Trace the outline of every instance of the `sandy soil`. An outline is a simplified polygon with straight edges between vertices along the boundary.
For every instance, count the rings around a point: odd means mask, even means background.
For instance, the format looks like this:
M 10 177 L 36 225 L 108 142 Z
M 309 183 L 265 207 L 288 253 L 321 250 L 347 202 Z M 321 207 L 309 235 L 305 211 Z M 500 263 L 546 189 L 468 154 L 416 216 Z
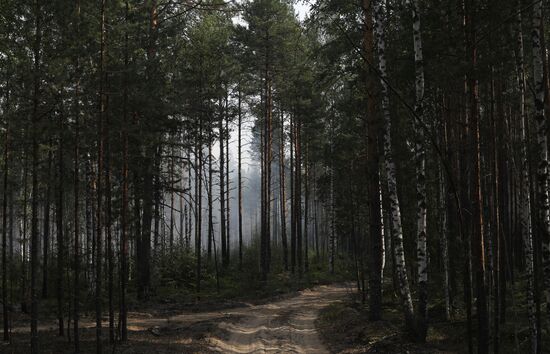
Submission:
M 246 303 L 242 303 L 235 307 L 197 312 L 171 310 L 135 312 L 130 312 L 128 320 L 129 341 L 114 347 L 105 342 L 106 352 L 113 353 L 137 354 L 160 353 L 166 354 L 189 353 L 328 353 L 320 338 L 314 323 L 320 309 L 344 298 L 352 290 L 342 285 L 320 286 L 257 305 Z M 72 353 L 72 344 L 65 339 L 56 336 L 56 322 L 51 320 L 39 322 L 39 341 L 43 353 Z M 12 345 L 0 345 L 0 353 L 24 353 L 29 349 L 28 318 L 24 316 L 14 323 Z M 95 324 L 92 318 L 81 318 L 82 353 L 95 353 Z M 106 341 L 108 337 L 107 319 L 103 320 L 103 335 Z
M 331 285 L 329 286 L 320 286 L 300 292 L 297 296 L 274 302 L 228 312 L 228 319 L 238 316 L 238 320 L 230 320 L 220 322 L 217 331 L 207 339 L 212 350 L 224 353 L 329 353 L 323 344 L 314 324 L 320 309 L 344 298 L 351 290 L 341 285 Z

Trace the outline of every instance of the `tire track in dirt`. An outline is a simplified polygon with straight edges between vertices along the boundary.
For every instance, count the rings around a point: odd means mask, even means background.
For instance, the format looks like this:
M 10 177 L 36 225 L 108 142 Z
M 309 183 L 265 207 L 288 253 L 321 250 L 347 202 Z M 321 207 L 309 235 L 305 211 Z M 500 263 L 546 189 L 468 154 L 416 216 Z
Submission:
M 218 324 L 219 330 L 211 335 L 208 341 L 212 350 L 219 352 L 240 354 L 249 353 L 328 353 L 315 327 L 315 321 L 321 308 L 325 307 L 334 302 L 343 299 L 350 290 L 343 285 L 324 285 L 302 291 L 294 297 L 262 305 L 253 306 L 245 309 L 239 309 L 235 314 L 242 316 L 236 321 L 223 321 Z

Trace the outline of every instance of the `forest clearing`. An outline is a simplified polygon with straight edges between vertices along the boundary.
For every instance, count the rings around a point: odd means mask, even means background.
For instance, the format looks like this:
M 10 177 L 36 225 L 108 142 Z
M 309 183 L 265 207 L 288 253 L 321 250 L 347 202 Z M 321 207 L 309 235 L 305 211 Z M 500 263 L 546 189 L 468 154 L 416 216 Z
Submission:
M 550 105 L 550 1 L 538 0 L 1 0 L 0 13 L 0 352 L 17 354 L 114 353 L 550 353 L 550 170 L 548 148 Z

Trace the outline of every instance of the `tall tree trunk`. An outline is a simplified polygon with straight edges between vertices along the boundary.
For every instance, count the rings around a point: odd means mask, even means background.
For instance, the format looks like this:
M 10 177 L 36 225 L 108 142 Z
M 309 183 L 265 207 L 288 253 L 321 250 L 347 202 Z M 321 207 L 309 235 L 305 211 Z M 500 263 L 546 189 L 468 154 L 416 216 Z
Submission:
M 499 202 L 500 202 L 499 193 L 498 145 L 496 116 L 495 112 L 495 81 L 493 78 L 493 69 L 491 66 L 491 110 L 490 110 L 492 122 L 492 156 L 493 154 L 492 169 L 493 176 L 492 187 L 493 193 L 491 201 L 491 217 L 493 226 L 492 235 L 493 269 L 493 314 L 494 318 L 493 325 L 493 353 L 498 354 L 500 345 L 499 310 L 499 294 L 500 290 L 499 286 L 500 276 L 500 230 L 501 226 Z
M 219 173 L 220 179 L 219 183 L 220 187 L 220 221 L 221 243 L 221 248 L 222 264 L 224 268 L 228 265 L 227 252 L 228 248 L 227 242 L 226 233 L 225 192 L 225 180 L 224 182 L 225 174 L 225 167 L 224 132 L 224 128 L 223 124 L 224 116 L 227 115 L 227 111 L 224 107 L 222 99 L 220 99 L 219 103 L 222 114 L 221 112 L 219 119 L 219 136 L 220 150 Z
M 448 322 L 451 318 L 451 296 L 449 264 L 449 245 L 448 234 L 447 211 L 448 213 L 447 204 L 447 200 L 445 178 L 443 167 L 440 163 L 439 170 L 439 177 L 440 181 L 439 186 L 439 205 L 440 209 L 439 216 L 439 222 L 441 258 L 443 263 L 444 281 L 445 307 L 445 318 Z M 444 134 L 446 137 L 446 129 L 444 128 Z
M 52 149 L 48 153 L 48 161 L 47 174 L 46 181 L 47 179 L 46 194 L 44 203 L 44 207 L 43 248 L 43 269 L 42 292 L 42 298 L 45 299 L 48 297 L 48 281 L 49 283 L 48 274 L 48 262 L 49 256 L 48 254 L 50 242 L 50 206 L 51 184 L 51 176 L 52 154 Z
M 195 245 L 196 267 L 196 287 L 197 299 L 200 299 L 201 283 L 201 256 L 202 238 L 201 240 L 202 232 L 202 179 L 201 175 L 202 167 L 202 120 L 199 116 L 199 122 L 198 133 L 196 139 L 195 155 L 196 157 L 196 172 L 195 183 L 197 187 L 196 200 L 196 210 Z
M 291 237 L 291 272 L 294 273 L 296 265 L 296 240 L 295 205 L 295 175 L 294 171 L 295 165 L 295 151 L 294 146 L 295 146 L 294 123 L 294 116 L 291 112 L 290 117 L 289 127 L 290 149 L 290 215 Z
M 388 189 L 388 195 L 390 206 L 396 265 L 396 269 L 398 277 L 401 300 L 407 328 L 412 334 L 416 334 L 416 329 L 414 323 L 414 311 L 405 262 L 405 258 L 403 240 L 403 235 L 400 206 L 397 192 L 396 167 L 393 158 L 391 136 L 391 119 L 389 103 L 389 96 L 387 80 L 385 52 L 384 17 L 384 9 L 380 0 L 372 0 L 373 8 L 374 32 L 376 37 L 378 58 L 382 92 L 382 108 L 384 119 L 384 159 Z
M 376 87 L 375 76 L 370 66 L 365 63 L 364 68 L 366 95 L 368 95 L 367 100 L 367 110 L 366 114 L 367 130 L 367 180 L 368 185 L 367 189 L 368 197 L 370 251 L 369 257 L 370 261 L 369 292 L 369 317 L 372 321 L 381 319 L 382 291 L 382 250 L 383 242 L 381 226 L 380 182 L 379 169 L 379 148 L 380 128 L 374 99 Z M 372 5 L 372 0 L 363 0 L 363 15 L 364 19 L 363 40 L 363 50 L 365 58 L 372 64 L 374 61 L 374 47 Z
M 156 256 L 158 253 L 159 243 L 161 242 L 160 237 L 160 232 L 161 226 L 160 224 L 164 217 L 163 213 L 161 217 L 161 200 L 162 198 L 161 193 L 160 178 L 159 174 L 155 174 L 153 183 L 154 189 L 153 193 L 154 203 L 154 212 L 153 220 L 154 218 L 153 229 L 153 251 Z M 157 151 L 155 163 L 155 171 L 159 171 L 160 167 L 159 165 L 160 161 L 160 149 Z M 161 249 L 163 256 L 164 254 L 164 248 L 165 244 L 163 243 Z M 163 233 L 162 235 L 163 239 L 165 236 Z M 164 223 L 162 226 L 164 227 Z
M 213 124 L 211 120 L 208 129 L 208 235 L 207 258 L 208 262 L 210 262 L 211 258 L 214 234 L 213 221 L 213 165 L 212 146 L 214 142 L 212 134 Z M 211 115 L 208 116 L 211 117 Z
M 184 240 L 185 238 L 184 234 L 185 226 L 185 214 L 183 213 L 185 209 L 184 207 L 185 201 L 183 197 L 185 192 L 185 179 L 183 176 L 183 171 L 185 171 L 185 161 L 181 165 L 181 172 L 182 170 L 181 179 L 181 195 L 178 195 L 179 203 L 179 209 L 180 223 L 178 237 L 179 235 L 179 244 L 181 248 L 185 244 Z M 182 149 L 181 154 L 182 161 L 185 157 L 184 154 Z M 209 145 L 208 150 L 210 154 L 210 147 Z
M 29 158 L 28 153 L 25 149 L 24 153 L 23 190 L 23 215 L 22 226 L 20 232 L 20 237 L 19 241 L 21 250 L 22 247 L 22 267 L 20 287 L 20 296 L 22 312 L 27 313 L 29 312 L 28 305 L 28 276 L 27 272 L 28 256 L 28 206 L 28 190 Z
M 105 113 L 104 141 L 105 147 L 105 197 L 106 201 L 105 220 L 105 228 L 107 247 L 108 284 L 108 301 L 109 323 L 109 341 L 111 344 L 115 341 L 114 296 L 114 258 L 112 234 L 112 215 L 111 170 L 111 152 L 110 121 L 109 115 Z
M 319 242 L 318 211 L 317 187 L 316 171 L 315 164 L 313 167 L 313 177 L 312 175 L 313 183 L 313 208 L 314 230 L 314 243 L 317 262 L 319 260 L 320 256 Z
M 225 104 L 226 108 L 227 115 L 226 113 L 225 128 L 225 136 L 226 140 L 225 149 L 226 158 L 225 160 L 226 166 L 225 170 L 226 174 L 226 212 L 227 214 L 226 219 L 226 223 L 227 253 L 227 263 L 230 264 L 231 242 L 231 236 L 230 221 L 231 217 L 230 208 L 230 179 L 229 156 L 229 145 L 230 139 L 229 122 L 230 118 L 229 111 L 229 92 L 226 86 Z
M 128 214 L 128 131 L 128 75 L 125 69 L 124 79 L 123 102 L 123 130 L 122 134 L 123 140 L 123 156 L 122 179 L 122 195 L 121 218 L 121 233 L 120 260 L 121 264 L 120 287 L 120 325 L 121 341 L 125 342 L 128 338 L 127 321 L 127 311 L 126 296 L 128 277 Z M 124 66 L 127 70 L 129 64 L 128 31 L 126 31 L 124 37 Z M 129 18 L 129 1 L 125 0 L 125 23 L 128 24 Z
M 309 145 L 310 144 L 306 143 L 305 162 L 305 173 L 304 177 L 305 181 L 304 186 L 304 271 L 307 273 L 309 270 L 309 241 L 308 237 L 309 229 L 308 231 L 309 211 L 309 167 Z
M 186 230 L 185 247 L 186 251 L 190 251 L 190 243 L 192 228 L 191 216 L 192 212 L 192 191 L 191 187 L 192 183 L 191 181 L 192 177 L 190 165 L 187 169 L 187 175 L 189 200 L 186 206 L 187 210 L 186 211 L 186 218 L 187 222 L 186 225 Z M 189 162 L 191 154 L 188 148 L 187 155 Z
M 61 115 L 59 123 L 58 161 L 58 176 L 56 214 L 56 221 L 57 243 L 58 248 L 57 257 L 57 300 L 58 332 L 59 336 L 64 336 L 64 317 L 63 313 L 65 303 L 64 299 L 65 287 L 64 281 L 65 271 L 65 243 L 63 229 L 64 212 L 63 208 L 64 194 L 64 183 L 63 138 L 64 125 L 63 122 L 63 118 Z
M 301 122 L 299 118 L 295 116 L 295 179 L 294 190 L 295 196 L 294 201 L 295 207 L 296 239 L 296 254 L 298 273 L 300 277 L 303 272 L 303 258 L 302 221 L 302 163 L 301 140 Z
M 100 25 L 100 52 L 99 75 L 99 102 L 100 110 L 98 115 L 97 128 L 97 144 L 98 148 L 97 157 L 96 192 L 97 196 L 96 227 L 96 249 L 95 253 L 96 257 L 95 268 L 95 305 L 96 327 L 96 354 L 102 354 L 102 235 L 103 229 L 102 200 L 103 196 L 102 183 L 103 164 L 104 132 L 104 119 L 106 112 L 106 96 L 104 90 L 105 80 L 106 50 L 105 46 L 106 28 L 106 0 L 101 0 Z
M 138 298 L 143 299 L 149 299 L 151 288 L 151 230 L 153 218 L 154 196 L 154 182 L 158 158 L 160 153 L 160 147 L 155 141 L 154 136 L 152 140 L 145 143 L 145 147 L 142 170 L 143 176 L 142 187 L 141 191 L 143 200 L 142 207 L 142 216 L 139 247 L 138 254 L 139 256 L 137 264 L 138 274 Z M 154 70 L 156 54 L 156 40 L 158 29 L 158 12 L 156 0 L 147 1 L 147 8 L 149 19 L 149 28 L 147 48 L 147 54 L 146 75 L 149 80 L 153 80 L 155 76 L 153 72 Z
M 489 339 L 488 310 L 486 289 L 485 258 L 485 246 L 483 212 L 483 199 L 481 187 L 481 167 L 479 105 L 479 87 L 478 80 L 476 76 L 477 64 L 477 54 L 475 20 L 477 11 L 475 0 L 467 0 L 465 10 L 466 17 L 467 45 L 470 67 L 468 74 L 468 83 L 470 98 L 470 122 L 473 151 L 472 158 L 472 180 L 471 199 L 473 203 L 472 213 L 473 221 L 472 247 L 474 263 L 474 271 L 477 293 L 477 300 L 476 304 L 478 321 L 478 333 L 477 344 L 479 353 L 488 353 Z
M 75 58 L 75 77 L 74 112 L 74 127 L 75 131 L 74 142 L 74 229 L 74 277 L 73 281 L 74 293 L 73 316 L 74 340 L 74 350 L 75 354 L 80 354 L 79 320 L 80 302 L 80 262 L 81 264 L 80 253 L 81 248 L 80 241 L 80 226 L 79 203 L 79 195 L 80 191 L 79 184 L 79 164 L 80 116 L 80 65 L 78 53 Z M 80 28 L 80 0 L 76 0 L 75 9 L 75 28 L 76 38 L 79 38 Z
M 10 123 L 8 118 L 6 126 L 4 146 L 4 152 L 3 189 L 2 220 L 2 298 L 3 320 L 3 339 L 6 343 L 10 340 L 9 323 L 8 282 L 8 269 L 7 260 L 8 242 L 7 238 L 8 226 L 7 227 L 8 215 L 7 209 L 8 201 L 9 177 L 10 137 Z M 9 104 L 10 100 L 9 93 L 9 83 L 7 83 L 6 104 L 6 112 L 9 112 L 10 107 Z M 13 205 L 12 203 L 10 213 L 13 209 Z
M 91 249 L 91 246 L 94 239 L 94 213 L 93 209 L 92 186 L 93 181 L 91 168 L 88 157 L 85 161 L 85 212 L 86 244 L 84 253 L 86 258 L 85 263 L 86 267 L 85 268 L 86 281 L 90 284 L 92 283 L 91 278 L 90 272 L 92 268 L 93 253 Z
M 470 134 L 470 125 L 467 111 L 468 101 L 468 76 L 464 75 L 462 83 L 463 94 L 460 99 L 460 124 L 462 129 L 460 129 L 460 144 L 459 167 L 457 170 L 460 172 L 460 203 L 457 203 L 457 207 L 464 210 L 465 220 L 464 224 L 467 225 L 461 234 L 462 247 L 464 250 L 464 265 L 463 286 L 466 311 L 467 324 L 468 352 L 473 353 L 472 307 L 472 300 L 473 296 L 472 287 L 472 244 L 471 229 L 473 222 L 472 202 L 470 193 L 472 180 L 471 175 L 471 163 L 468 159 L 470 153 L 467 147 L 471 147 Z M 468 19 L 466 6 L 466 2 L 471 0 L 464 0 L 462 3 L 463 20 L 464 50 L 466 62 L 469 63 L 468 52 Z
M 417 256 L 419 295 L 418 310 L 418 340 L 424 342 L 426 338 L 428 323 L 428 282 L 427 263 L 428 259 L 426 234 L 427 224 L 427 212 L 425 167 L 426 163 L 425 152 L 425 148 L 424 127 L 420 126 L 420 121 L 424 121 L 424 80 L 423 55 L 421 35 L 420 9 L 418 5 L 418 0 L 412 0 L 413 34 L 416 78 L 415 79 L 416 92 L 415 113 L 417 116 L 415 120 L 415 133 L 416 137 L 415 148 L 416 185 L 417 205 Z
M 543 260 L 542 251 L 543 247 L 541 234 L 537 226 L 537 232 L 533 232 L 534 264 L 534 298 L 536 311 L 535 312 L 537 330 L 537 353 L 541 353 L 542 333 L 541 329 L 542 325 L 541 302 L 541 283 L 543 283 L 543 273 L 542 264 Z M 543 64 L 544 99 L 545 115 L 550 111 L 550 86 L 549 63 L 549 56 L 545 39 L 544 22 L 544 14 L 542 12 L 540 24 L 540 39 Z M 535 184 L 532 179 L 535 174 L 533 171 L 533 165 L 531 160 L 529 161 L 530 171 L 530 189 L 531 210 L 536 210 L 538 201 L 534 191 Z M 540 225 L 540 221 L 536 215 L 531 214 L 531 222 Z M 529 142 L 529 133 L 527 128 L 527 139 Z
M 140 256 L 139 261 L 137 266 L 138 270 L 138 297 L 141 299 L 147 299 L 150 295 L 150 285 L 151 233 L 151 229 L 153 218 L 154 190 L 153 192 L 154 184 L 153 182 L 154 178 L 154 146 L 149 146 L 145 153 L 143 171 L 143 186 L 141 191 L 143 198 L 142 208 L 141 237 L 139 245 L 140 250 L 137 252 Z
M 39 109 L 40 101 L 40 72 L 41 68 L 40 59 L 42 32 L 41 24 L 42 18 L 41 0 L 35 0 L 34 5 L 35 27 L 35 37 L 33 47 L 33 59 L 34 63 L 33 74 L 33 100 L 32 119 L 32 183 L 31 248 L 31 317 L 31 321 L 30 325 L 31 331 L 31 353 L 39 353 L 38 332 L 38 295 L 37 291 L 38 269 L 38 253 L 39 241 L 38 212 L 39 190 L 38 186 L 39 150 L 39 138 L 40 130 L 38 125 L 40 114 Z
M 518 0 L 517 25 L 517 39 L 518 51 L 517 66 L 520 100 L 520 105 L 519 109 L 520 113 L 521 159 L 521 186 L 520 217 L 521 231 L 523 242 L 525 258 L 525 265 L 527 276 L 527 286 L 526 290 L 527 296 L 528 313 L 531 335 L 531 353 L 537 353 L 537 327 L 535 303 L 534 282 L 534 258 L 533 241 L 531 221 L 531 210 L 529 168 L 528 153 L 528 145 L 526 129 L 527 121 L 525 95 L 525 81 L 524 58 L 521 5 Z M 495 155 L 495 169 L 497 168 L 496 157 L 496 139 L 494 143 L 495 147 L 494 153 Z M 494 135 L 496 138 L 496 123 L 493 123 L 494 127 Z M 498 171 L 495 171 L 495 176 L 498 176 Z M 495 320 L 496 327 L 499 320 Z M 495 334 L 496 339 L 500 338 Z M 498 313 L 497 308 L 494 313 Z
M 169 242 L 169 246 L 172 250 L 174 243 L 174 238 L 175 216 L 174 212 L 175 206 L 174 184 L 175 174 L 175 165 L 174 156 L 170 160 L 170 181 L 171 179 L 170 186 L 170 219 Z M 155 235 L 155 240 L 154 244 L 156 249 L 158 244 L 157 235 Z M 171 155 L 174 155 L 175 153 L 174 149 L 171 149 Z
M 271 217 L 271 174 L 272 152 L 272 83 L 270 61 L 271 60 L 270 53 L 266 44 L 264 82 L 264 87 L 265 93 L 264 102 L 264 144 L 263 148 L 264 154 L 263 163 L 264 167 L 263 172 L 264 179 L 263 188 L 263 193 L 264 197 L 263 201 L 264 207 L 263 213 L 261 241 L 261 272 L 262 280 L 266 280 L 270 270 L 271 248 L 271 227 L 270 223 Z M 270 41 L 269 33 L 266 33 L 266 43 Z
M 329 141 L 330 147 L 330 179 L 329 202 L 329 221 L 330 225 L 328 245 L 329 250 L 329 272 L 333 274 L 335 270 L 336 246 L 335 214 L 335 193 L 334 186 L 335 182 L 334 149 L 334 117 L 331 117 L 330 122 L 330 137 Z
M 539 155 L 537 173 L 539 207 L 540 217 L 540 231 L 542 242 L 542 265 L 544 276 L 544 285 L 547 308 L 550 308 L 550 216 L 548 168 L 547 124 L 544 109 L 544 87 L 543 66 L 541 44 L 542 8 L 543 4 L 542 1 L 534 5 L 533 12 L 532 44 L 533 50 L 533 69 L 534 91 L 535 110 L 534 119 L 536 123 L 536 131 Z
M 15 212 L 15 204 L 14 197 L 15 193 L 11 190 L 9 193 L 9 201 L 11 206 L 9 213 L 8 239 L 9 247 L 8 245 L 9 251 L 8 258 L 7 263 L 8 261 L 9 285 L 10 283 L 9 299 L 7 303 L 12 304 L 14 303 L 14 283 L 15 279 L 13 270 L 14 268 L 14 246 Z M 9 313 L 7 313 L 8 321 L 8 326 L 11 330 L 11 325 L 9 319 Z M 8 153 L 8 163 L 10 157 Z M 6 323 L 3 324 L 6 325 Z
M 379 194 L 380 217 L 381 243 L 381 257 L 380 255 L 381 261 L 381 267 L 380 272 L 381 284 L 383 284 L 384 274 L 385 269 L 386 265 L 386 258 L 391 252 L 386 253 L 386 249 L 390 248 L 389 244 L 391 235 L 388 235 L 387 229 L 387 225 L 385 222 L 383 214 L 383 203 L 382 188 L 382 184 L 379 180 L 379 189 L 378 196 Z
M 242 215 L 243 209 L 242 179 L 242 106 L 241 89 L 239 86 L 238 91 L 238 224 L 239 232 L 238 230 L 239 253 L 239 269 L 242 269 L 243 245 Z

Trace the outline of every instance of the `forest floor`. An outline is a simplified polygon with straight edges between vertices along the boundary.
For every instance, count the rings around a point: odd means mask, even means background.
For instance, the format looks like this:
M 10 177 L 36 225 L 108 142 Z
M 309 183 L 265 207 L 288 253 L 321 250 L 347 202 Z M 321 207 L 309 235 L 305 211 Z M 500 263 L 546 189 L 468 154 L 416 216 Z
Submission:
M 436 286 L 442 282 L 434 281 L 430 289 L 429 320 L 430 320 L 426 343 L 415 343 L 405 331 L 403 316 L 399 300 L 388 278 L 385 283 L 382 307 L 382 321 L 369 321 L 368 305 L 363 304 L 356 290 L 342 301 L 332 303 L 321 310 L 315 325 L 330 353 L 341 354 L 365 353 L 420 354 L 457 354 L 468 353 L 468 337 L 464 304 L 457 297 L 451 321 L 445 319 L 445 303 L 441 293 L 442 289 Z M 519 283 L 509 286 L 507 296 L 507 320 L 500 324 L 500 349 L 502 353 L 528 353 L 530 344 L 529 329 L 525 306 L 525 284 Z M 550 333 L 546 330 L 547 326 L 543 323 L 541 348 L 550 348 Z M 477 318 L 474 313 L 472 327 L 475 335 L 477 327 Z M 472 344 L 476 347 L 476 340 L 474 335 Z
M 328 353 L 315 326 L 315 321 L 321 308 L 343 300 L 354 290 L 344 285 L 321 285 L 312 288 L 254 302 L 236 302 L 218 303 L 213 310 L 214 304 L 202 305 L 198 308 L 184 310 L 169 306 L 151 308 L 138 312 L 130 312 L 128 322 L 129 340 L 126 344 L 112 346 L 105 343 L 104 353 L 136 354 L 157 353 L 161 354 L 190 353 Z M 56 321 L 42 321 L 39 327 L 40 348 L 42 353 L 49 354 L 73 353 L 73 345 L 65 338 L 57 337 Z M 13 321 L 13 339 L 10 345 L 0 344 L 0 353 L 20 354 L 29 352 L 28 318 L 21 316 Z M 81 353 L 95 353 L 95 324 L 92 318 L 82 318 L 81 323 Z M 104 318 L 103 338 L 108 338 L 108 324 Z
M 440 321 L 436 319 L 431 321 L 426 343 L 416 343 L 409 338 L 404 331 L 403 316 L 396 303 L 389 306 L 384 306 L 382 320 L 378 321 L 368 321 L 368 308 L 354 297 L 349 297 L 344 301 L 332 304 L 322 309 L 316 322 L 317 327 L 326 345 L 332 353 L 342 354 L 363 353 L 422 354 L 428 354 L 467 353 L 467 343 L 464 323 Z
M 275 296 L 245 300 L 208 300 L 194 303 L 174 302 L 165 303 L 153 302 L 140 306 L 138 310 L 130 311 L 128 320 L 129 340 L 123 344 L 109 345 L 107 340 L 109 335 L 107 317 L 103 322 L 104 353 L 132 354 L 219 353 L 336 353 L 340 354 L 361 353 L 405 353 L 409 354 L 430 353 L 467 353 L 467 336 L 463 314 L 457 313 L 453 321 L 446 321 L 440 300 L 434 298 L 430 310 L 430 327 L 426 343 L 421 344 L 412 342 L 403 331 L 403 320 L 397 299 L 389 289 L 385 292 L 383 307 L 383 321 L 368 321 L 368 307 L 362 304 L 356 289 L 352 284 L 339 282 L 328 285 L 317 285 L 298 291 L 291 290 Z M 45 354 L 58 354 L 73 353 L 73 344 L 64 337 L 57 336 L 57 322 L 53 319 L 39 321 L 39 340 L 41 352 Z M 0 354 L 21 354 L 30 352 L 29 343 L 29 315 L 18 315 L 13 321 L 12 344 L 0 344 Z M 528 344 L 524 317 L 513 315 L 514 320 L 502 326 L 502 347 L 513 352 L 523 352 Z M 96 353 L 95 336 L 95 322 L 91 313 L 81 319 L 81 354 Z M 542 340 L 548 345 L 548 337 L 545 333 Z

